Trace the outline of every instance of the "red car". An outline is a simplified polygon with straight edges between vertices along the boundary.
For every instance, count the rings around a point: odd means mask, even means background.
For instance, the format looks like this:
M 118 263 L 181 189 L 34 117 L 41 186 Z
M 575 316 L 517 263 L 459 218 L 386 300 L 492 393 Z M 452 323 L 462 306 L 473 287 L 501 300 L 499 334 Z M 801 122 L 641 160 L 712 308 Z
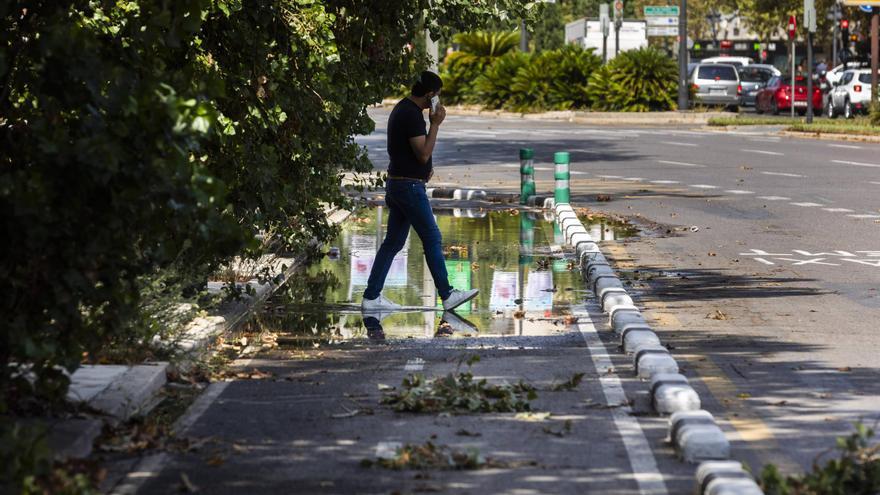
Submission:
M 792 103 L 790 76 L 777 76 L 770 79 L 767 84 L 756 96 L 756 112 L 760 114 L 766 112 L 777 115 L 782 111 L 790 111 Z M 808 105 L 807 94 L 807 81 L 805 76 L 796 76 L 795 82 L 794 107 L 800 115 L 806 114 Z M 813 106 L 815 114 L 820 114 L 823 108 L 822 93 L 818 83 L 813 85 Z

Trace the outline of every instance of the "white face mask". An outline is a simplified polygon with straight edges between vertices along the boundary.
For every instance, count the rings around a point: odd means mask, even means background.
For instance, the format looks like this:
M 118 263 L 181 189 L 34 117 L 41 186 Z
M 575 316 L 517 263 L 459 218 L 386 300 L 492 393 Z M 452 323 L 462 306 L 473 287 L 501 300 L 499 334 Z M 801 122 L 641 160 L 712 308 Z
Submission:
M 439 104 L 439 96 L 435 95 L 430 99 L 431 111 L 432 113 L 436 112 L 437 107 Z

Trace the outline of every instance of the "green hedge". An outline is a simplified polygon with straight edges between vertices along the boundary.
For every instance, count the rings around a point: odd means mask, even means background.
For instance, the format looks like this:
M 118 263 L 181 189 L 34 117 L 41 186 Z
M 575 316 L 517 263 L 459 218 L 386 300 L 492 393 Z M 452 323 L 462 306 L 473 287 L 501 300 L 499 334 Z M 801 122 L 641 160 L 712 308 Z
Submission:
M 467 47 L 462 44 L 462 50 L 449 55 L 443 65 L 444 83 L 443 100 L 448 103 L 475 103 L 490 108 L 522 112 L 579 109 L 591 109 L 605 111 L 660 111 L 676 109 L 678 73 L 676 63 L 660 50 L 649 48 L 623 52 L 604 66 L 593 50 L 572 45 L 528 55 L 508 48 L 502 56 L 478 58 L 466 52 Z M 463 65 L 462 60 L 473 61 L 481 60 Z

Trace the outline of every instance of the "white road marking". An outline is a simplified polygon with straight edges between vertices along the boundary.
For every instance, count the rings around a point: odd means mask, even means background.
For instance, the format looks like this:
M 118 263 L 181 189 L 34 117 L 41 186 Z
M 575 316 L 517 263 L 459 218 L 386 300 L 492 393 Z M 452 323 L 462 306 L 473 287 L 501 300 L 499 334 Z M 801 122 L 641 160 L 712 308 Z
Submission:
M 761 174 L 775 176 L 793 177 L 798 178 L 803 178 L 807 176 L 791 173 L 774 172 L 762 171 Z
M 404 371 L 421 371 L 424 369 L 425 361 L 421 358 L 415 358 L 408 360 L 404 366 Z
M 555 169 L 548 167 L 547 167 L 534 167 L 534 170 L 537 171 L 550 171 Z
M 762 142 L 778 142 L 782 139 L 781 138 L 767 137 L 756 137 L 752 138 L 748 138 L 749 141 Z
M 690 185 L 689 187 L 701 189 L 716 189 L 719 187 L 718 186 L 703 184 L 693 184 L 695 185 Z
M 852 145 L 832 144 L 828 144 L 829 147 L 839 148 L 848 149 L 862 149 L 862 147 L 860 146 Z
M 500 164 L 497 166 L 508 168 L 520 168 L 521 165 L 519 164 Z
M 808 202 L 792 202 L 791 205 L 805 207 L 817 207 L 822 206 L 822 205 L 818 203 Z
M 632 409 L 609 355 L 596 330 L 588 311 L 584 308 L 574 313 L 577 318 L 577 327 L 585 342 L 593 364 L 599 376 L 600 383 L 616 427 L 626 449 L 635 480 L 641 494 L 663 495 L 668 493 L 662 474 L 658 470 L 657 463 L 650 445 L 636 417 L 632 416 Z
M 688 167 L 705 168 L 706 165 L 683 162 L 674 161 L 658 160 L 658 163 L 670 165 L 683 166 Z
M 840 160 L 832 160 L 832 164 L 833 163 L 858 166 L 876 168 L 880 168 L 880 165 L 860 162 Z
M 681 183 L 679 181 L 669 180 L 653 180 L 655 181 L 650 181 L 651 183 L 658 184 L 677 184 Z
M 726 190 L 724 191 L 731 194 L 744 195 L 755 194 L 754 192 L 745 190 Z
M 569 173 L 572 175 L 585 175 L 589 174 L 587 172 L 575 171 L 570 171 Z
M 775 263 L 769 261 L 762 258 L 752 258 L 755 260 L 767 265 L 775 265 Z
M 624 178 L 622 179 L 628 181 L 632 181 L 636 182 L 645 180 L 643 178 L 635 177 L 630 177 L 628 178 Z
M 762 199 L 770 201 L 787 201 L 792 199 L 788 197 L 776 196 L 760 196 L 759 199 Z
M 744 152 L 762 154 L 776 156 L 784 156 L 784 153 L 768 151 L 763 150 L 747 149 L 740 150 Z
M 846 216 L 859 219 L 880 219 L 880 215 L 872 214 L 851 214 Z
M 823 208 L 824 211 L 826 211 L 834 213 L 851 213 L 854 211 L 853 210 L 845 208 Z
M 675 146 L 694 147 L 698 147 L 699 145 L 691 143 L 678 142 L 670 141 L 661 141 L 660 144 L 672 145 Z
M 870 184 L 879 185 L 880 185 L 880 182 L 876 181 L 869 181 Z
M 622 179 L 622 177 L 621 176 L 609 175 L 598 175 L 597 177 L 609 179 Z
M 595 150 L 579 149 L 573 149 L 569 152 L 578 153 L 596 154 L 600 154 L 603 152 Z

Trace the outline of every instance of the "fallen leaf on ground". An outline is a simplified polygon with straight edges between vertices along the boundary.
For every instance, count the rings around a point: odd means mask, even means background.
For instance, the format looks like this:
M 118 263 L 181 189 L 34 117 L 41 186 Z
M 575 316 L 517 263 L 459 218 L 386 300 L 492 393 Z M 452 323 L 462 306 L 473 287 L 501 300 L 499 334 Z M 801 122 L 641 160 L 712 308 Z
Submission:
M 727 320 L 728 316 L 720 310 L 716 309 L 714 312 L 709 314 L 706 318 L 708 318 L 718 320 Z
M 844 367 L 837 368 L 838 371 L 843 372 L 851 372 L 852 370 L 852 368 L 848 366 Z
M 542 421 L 546 420 L 551 416 L 551 412 L 522 412 L 515 415 L 515 419 L 527 421 Z

